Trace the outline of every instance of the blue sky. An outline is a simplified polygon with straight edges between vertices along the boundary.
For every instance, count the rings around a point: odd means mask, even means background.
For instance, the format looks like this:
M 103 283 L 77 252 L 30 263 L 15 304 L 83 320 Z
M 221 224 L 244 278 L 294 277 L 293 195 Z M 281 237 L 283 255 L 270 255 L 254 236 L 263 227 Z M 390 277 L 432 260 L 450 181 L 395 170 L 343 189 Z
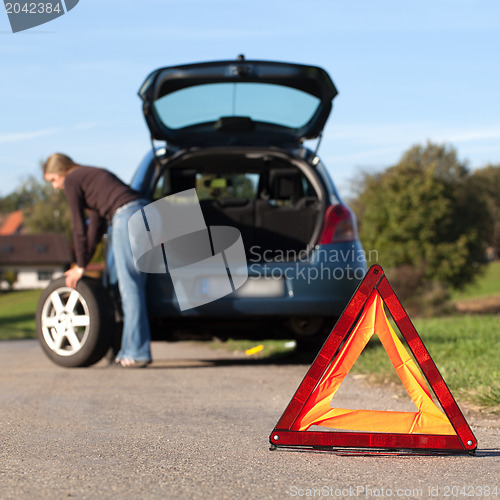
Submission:
M 13 35 L 4 9 L 0 5 L 0 195 L 6 195 L 20 185 L 29 175 L 40 175 L 39 162 L 55 151 L 66 152 L 79 163 L 107 167 L 128 182 L 139 162 L 150 147 L 149 134 L 144 121 L 137 92 L 147 74 L 158 67 L 206 60 L 231 59 L 243 52 L 248 59 L 269 59 L 317 65 L 327 69 L 339 90 L 319 151 L 342 195 L 362 169 L 374 172 L 397 162 L 402 153 L 412 145 L 428 140 L 455 145 L 460 159 L 467 160 L 472 169 L 500 161 L 500 2 L 496 0 L 386 0 L 358 0 L 262 1 L 243 2 L 224 0 L 81 0 L 74 9 L 54 21 Z

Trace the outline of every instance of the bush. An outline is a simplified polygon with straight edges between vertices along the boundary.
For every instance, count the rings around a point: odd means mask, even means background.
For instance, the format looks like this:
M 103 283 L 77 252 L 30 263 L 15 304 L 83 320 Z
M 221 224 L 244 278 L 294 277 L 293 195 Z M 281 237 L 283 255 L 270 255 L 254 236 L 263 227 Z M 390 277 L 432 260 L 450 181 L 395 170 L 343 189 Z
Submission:
M 358 218 L 361 238 L 365 248 L 378 250 L 380 265 L 393 277 L 400 294 L 408 298 L 419 295 L 420 299 L 412 299 L 431 310 L 446 303 L 449 289 L 462 287 L 471 282 L 486 263 L 485 252 L 492 230 L 492 221 L 487 207 L 471 180 L 471 176 L 465 164 L 459 162 L 453 148 L 429 143 L 425 146 L 415 146 L 409 149 L 395 166 L 375 175 L 365 174 L 358 185 L 358 197 L 351 203 Z
M 417 316 L 426 317 L 438 316 L 450 313 L 454 311 L 454 307 L 450 300 L 450 292 L 442 283 L 435 281 L 429 281 L 425 279 L 425 274 L 422 269 L 416 269 L 408 265 L 397 268 L 392 268 L 387 271 L 387 276 L 398 297 L 401 301 L 406 310 L 411 317 Z

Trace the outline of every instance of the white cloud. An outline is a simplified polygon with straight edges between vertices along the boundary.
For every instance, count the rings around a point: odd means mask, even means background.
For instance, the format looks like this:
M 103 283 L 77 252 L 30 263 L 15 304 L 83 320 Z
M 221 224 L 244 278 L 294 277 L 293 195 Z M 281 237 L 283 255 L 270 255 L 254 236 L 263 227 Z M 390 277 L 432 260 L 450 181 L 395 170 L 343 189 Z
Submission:
M 484 141 L 500 139 L 500 127 L 491 127 L 486 128 L 460 131 L 450 131 L 449 135 L 444 135 L 442 140 L 454 143 L 469 142 Z
M 92 122 L 83 122 L 67 126 L 63 128 L 59 127 L 55 127 L 23 132 L 5 133 L 0 133 L 0 144 L 13 143 L 23 141 L 27 141 L 40 138 L 42 137 L 53 136 L 71 129 L 82 131 L 94 129 L 103 125 L 103 122 Z
M 423 143 L 429 140 L 433 142 L 455 144 L 496 140 L 500 139 L 500 125 L 486 126 L 466 128 L 466 127 L 435 123 L 428 123 L 372 124 L 345 124 L 337 123 L 326 135 L 329 141 L 343 143 L 347 142 L 352 145 L 361 144 L 365 146 L 378 145 L 375 151 L 382 151 L 386 149 L 405 148 L 417 143 Z
M 51 135 L 58 133 L 62 129 L 56 128 L 48 128 L 35 131 L 22 132 L 14 133 L 0 133 L 0 144 L 2 144 L 23 141 L 34 139 Z

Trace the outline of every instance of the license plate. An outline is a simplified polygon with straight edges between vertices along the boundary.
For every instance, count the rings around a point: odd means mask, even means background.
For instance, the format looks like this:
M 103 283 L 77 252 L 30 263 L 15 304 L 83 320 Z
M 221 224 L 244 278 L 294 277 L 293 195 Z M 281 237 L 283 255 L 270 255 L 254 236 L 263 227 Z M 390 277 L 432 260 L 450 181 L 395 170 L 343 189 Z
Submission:
M 270 278 L 268 279 L 260 277 L 256 278 L 249 277 L 245 283 L 233 293 L 238 297 L 281 297 L 285 295 L 285 284 L 284 279 Z M 228 287 L 228 276 L 214 276 L 212 277 L 206 277 L 201 280 L 201 296 L 209 298 L 217 298 L 221 297 L 220 293 L 221 289 Z
M 243 286 L 238 289 L 235 294 L 239 297 L 283 297 L 285 294 L 285 283 L 283 278 L 270 278 L 268 279 L 260 277 L 256 278 L 249 277 Z

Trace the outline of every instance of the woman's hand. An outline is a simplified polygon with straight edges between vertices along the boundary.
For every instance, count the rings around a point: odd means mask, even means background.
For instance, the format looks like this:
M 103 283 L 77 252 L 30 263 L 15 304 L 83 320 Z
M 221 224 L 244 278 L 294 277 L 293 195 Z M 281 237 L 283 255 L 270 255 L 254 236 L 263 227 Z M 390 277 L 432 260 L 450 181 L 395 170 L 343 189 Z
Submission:
M 77 266 L 75 266 L 64 273 L 66 286 L 72 288 L 76 288 L 77 283 L 78 281 L 82 276 L 84 272 L 84 269 Z

